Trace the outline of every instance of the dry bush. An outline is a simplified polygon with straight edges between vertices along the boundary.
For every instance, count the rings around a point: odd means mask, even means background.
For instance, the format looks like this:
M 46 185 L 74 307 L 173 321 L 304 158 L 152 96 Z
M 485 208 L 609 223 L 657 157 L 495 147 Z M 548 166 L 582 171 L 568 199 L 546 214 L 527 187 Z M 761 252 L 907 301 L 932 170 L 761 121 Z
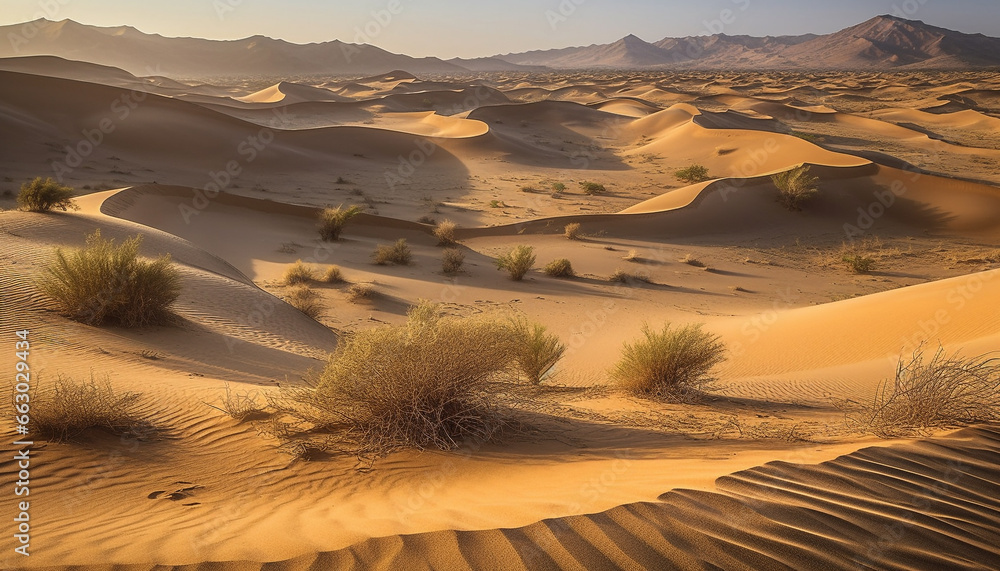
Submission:
M 496 263 L 498 269 L 507 271 L 513 281 L 521 281 L 526 273 L 529 271 L 536 261 L 536 257 L 533 252 L 533 247 L 525 245 L 519 245 L 497 258 Z
M 700 268 L 704 268 L 707 266 L 691 254 L 687 254 L 680 262 L 694 267 Z
M 644 274 L 629 272 L 622 268 L 618 268 L 609 276 L 608 281 L 616 283 L 628 284 L 637 282 L 646 283 L 652 283 L 650 276 Z
M 139 250 L 142 240 L 140 235 L 129 238 L 117 246 L 113 240 L 104 240 L 98 230 L 86 238 L 86 247 L 68 253 L 56 248 L 54 262 L 48 266 L 38 281 L 38 287 L 56 302 L 70 318 L 92 325 L 112 323 L 127 327 L 136 327 L 167 322 L 170 315 L 169 307 L 180 295 L 180 277 L 168 254 L 150 262 L 139 258 Z
M 621 359 L 612 370 L 611 376 L 622 388 L 638 394 L 674 400 L 685 400 L 702 392 L 713 379 L 710 375 L 711 370 L 725 359 L 725 347 L 718 336 L 702 331 L 701 325 L 687 325 L 677 329 L 668 324 L 660 331 L 654 331 L 647 324 L 642 327 L 643 338 L 624 345 Z
M 72 188 L 60 184 L 51 178 L 44 179 L 37 177 L 32 182 L 23 184 L 17 197 L 17 202 L 20 209 L 31 212 L 47 212 L 54 208 L 64 211 L 68 209 L 79 209 L 72 201 L 74 193 Z
M 285 271 L 283 278 L 283 283 L 287 285 L 294 285 L 312 282 L 316 279 L 316 271 L 312 266 L 305 264 L 300 258 Z
M 465 254 L 460 250 L 456 248 L 445 249 L 442 255 L 442 269 L 445 274 L 454 274 L 460 272 L 464 264 Z
M 372 255 L 374 263 L 378 265 L 386 265 L 390 264 L 405 265 L 409 264 L 412 258 L 412 254 L 405 238 L 401 238 L 391 246 L 381 244 L 377 246 Z
M 256 391 L 252 392 L 233 392 L 228 383 L 225 386 L 225 396 L 221 398 L 220 406 L 216 406 L 211 404 L 205 403 L 209 406 L 223 412 L 232 418 L 240 422 L 257 418 L 261 418 L 266 416 L 265 410 L 263 405 L 257 402 L 258 394 Z
M 839 262 L 843 263 L 847 269 L 856 274 L 866 274 L 876 270 L 880 260 L 888 255 L 892 255 L 894 252 L 886 249 L 879 237 L 868 237 L 863 240 L 846 243 L 842 245 L 837 255 Z
M 793 211 L 801 211 L 803 203 L 810 199 L 818 193 L 818 177 L 809 175 L 810 167 L 806 165 L 802 165 L 771 177 L 773 182 L 778 190 L 778 201 L 787 209 Z
M 603 194 L 606 192 L 606 188 L 603 184 L 587 181 L 581 181 L 579 184 L 583 190 L 584 193 L 591 196 Z
M 89 382 L 80 382 L 59 376 L 50 387 L 36 378 L 30 395 L 29 432 L 51 441 L 61 442 L 74 439 L 90 429 L 102 429 L 117 435 L 139 436 L 151 430 L 151 424 L 143 418 L 139 409 L 141 397 L 138 393 L 115 391 L 107 378 L 99 382 L 91 375 Z
M 356 332 L 342 340 L 324 369 L 310 386 L 284 389 L 271 403 L 280 414 L 293 418 L 301 431 L 311 433 L 324 432 L 335 435 L 341 446 L 357 453 L 380 455 L 399 448 L 434 449 L 454 449 L 469 441 L 484 442 L 493 440 L 513 422 L 504 401 L 514 357 L 510 328 L 495 320 L 444 317 L 422 311 L 403 325 L 382 327 Z
M 678 180 L 691 184 L 694 184 L 706 181 L 710 179 L 709 171 L 707 167 L 698 164 L 694 164 L 687 168 L 676 171 L 675 175 Z
M 367 283 L 359 283 L 350 286 L 347 291 L 349 301 L 356 303 L 373 299 L 377 294 L 373 284 Z
M 345 282 L 341 268 L 337 265 L 332 265 L 323 275 L 322 281 L 326 283 L 336 284 Z
M 922 348 L 914 352 L 909 362 L 899 360 L 894 378 L 883 382 L 879 387 L 871 403 L 852 409 L 848 406 L 847 421 L 853 428 L 885 438 L 909 435 L 930 429 L 1000 420 L 1000 357 L 983 356 L 970 358 L 961 357 L 958 353 L 948 356 L 941 347 L 927 363 Z
M 574 277 L 575 273 L 572 267 L 571 262 L 567 259 L 563 258 L 554 260 L 546 265 L 543 270 L 543 272 L 552 277 Z
M 637 250 L 631 249 L 622 259 L 629 262 L 638 263 L 642 263 L 642 259 Z
M 455 237 L 456 223 L 450 220 L 444 220 L 437 224 L 434 230 L 434 236 L 438 238 L 439 242 L 438 243 L 439 246 L 453 246 L 457 244 L 456 238 Z
M 512 318 L 510 322 L 510 328 L 515 341 L 514 350 L 518 370 L 530 384 L 537 385 L 556 364 L 564 354 L 566 348 L 554 334 L 548 333 L 546 327 L 540 324 L 530 322 L 524 318 Z
M 568 239 L 573 240 L 577 240 L 581 238 L 580 231 L 581 226 L 580 223 L 569 223 L 564 228 L 564 236 Z
M 300 285 L 290 290 L 285 298 L 288 303 L 306 315 L 314 319 L 319 316 L 323 309 L 323 306 L 317 293 L 305 285 Z
M 327 208 L 322 211 L 319 216 L 320 220 L 319 232 L 323 241 L 338 241 L 348 221 L 362 212 L 362 207 L 355 205 L 346 208 L 340 206 L 333 208 Z

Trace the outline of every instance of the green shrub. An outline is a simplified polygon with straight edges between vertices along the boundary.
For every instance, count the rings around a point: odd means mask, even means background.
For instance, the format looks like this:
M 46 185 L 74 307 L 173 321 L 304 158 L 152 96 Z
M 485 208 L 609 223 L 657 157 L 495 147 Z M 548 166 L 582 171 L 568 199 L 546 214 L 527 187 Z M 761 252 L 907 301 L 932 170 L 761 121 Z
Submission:
M 543 270 L 543 272 L 552 277 L 571 277 L 576 276 L 571 264 L 571 262 L 567 259 L 563 258 L 554 260 L 546 265 Z
M 709 171 L 707 167 L 697 164 L 692 165 L 692 166 L 676 171 L 675 175 L 680 181 L 691 184 L 694 184 L 706 181 L 710 179 Z
M 581 181 L 579 184 L 583 190 L 585 194 L 590 195 L 595 195 L 604 194 L 606 191 L 605 185 L 597 183 L 588 181 Z
M 23 184 L 17 197 L 19 208 L 31 212 L 47 212 L 54 208 L 64 211 L 68 209 L 79 209 L 72 201 L 74 193 L 72 188 L 60 184 L 51 178 L 44 179 L 37 177 L 32 182 Z
M 675 329 L 669 323 L 660 331 L 655 331 L 645 324 L 642 331 L 644 337 L 632 343 L 625 343 L 621 359 L 611 372 L 612 378 L 624 389 L 638 394 L 676 400 L 684 400 L 698 393 L 713 380 L 709 375 L 711 370 L 725 359 L 725 347 L 717 336 L 702 331 L 701 325 L 689 325 Z
M 287 269 L 283 277 L 284 284 L 289 285 L 308 283 L 316 279 L 316 271 L 313 267 L 306 264 L 301 260 L 298 260 Z
M 56 248 L 54 262 L 48 266 L 38 282 L 39 288 L 57 303 L 70 318 L 92 325 L 111 323 L 129 327 L 143 326 L 168 321 L 170 306 L 180 295 L 180 277 L 167 254 L 153 261 L 139 259 L 139 248 L 143 237 L 137 235 L 116 246 L 113 240 L 104 240 L 98 230 L 87 237 L 85 247 L 68 253 Z
M 514 348 L 516 361 L 518 370 L 529 383 L 537 385 L 562 357 L 566 348 L 555 335 L 548 333 L 546 327 L 540 324 L 530 322 L 523 318 L 515 318 L 510 321 L 510 327 L 515 341 Z
M 445 274 L 454 274 L 461 271 L 464 263 L 465 255 L 462 251 L 456 248 L 451 248 L 444 250 L 442 257 L 442 269 Z
M 560 182 L 556 182 L 551 185 L 552 192 L 557 193 L 561 193 L 565 191 L 566 190 L 566 186 L 564 183 Z
M 533 247 L 524 245 L 519 245 L 497 258 L 496 262 L 497 268 L 508 272 L 512 280 L 517 281 L 521 281 L 526 273 L 529 271 L 536 261 L 536 257 L 533 252 Z
M 406 265 L 410 263 L 412 256 L 411 250 L 407 244 L 406 239 L 402 238 L 395 242 L 393 246 L 383 245 L 378 245 L 372 256 L 375 264 L 380 265 L 396 264 L 399 265 Z
M 866 274 L 874 271 L 876 267 L 876 263 L 875 259 L 869 256 L 861 254 L 852 254 L 848 255 L 844 255 L 842 260 L 850 271 L 856 274 Z
M 791 211 L 801 211 L 803 203 L 815 196 L 818 192 L 817 184 L 819 179 L 809 174 L 810 166 L 802 165 L 771 177 L 773 182 L 778 190 L 778 201 L 786 208 Z
M 319 232 L 323 241 L 338 241 L 347 222 L 362 212 L 362 207 L 354 205 L 345 209 L 341 206 L 334 208 L 326 208 L 320 214 L 320 223 Z

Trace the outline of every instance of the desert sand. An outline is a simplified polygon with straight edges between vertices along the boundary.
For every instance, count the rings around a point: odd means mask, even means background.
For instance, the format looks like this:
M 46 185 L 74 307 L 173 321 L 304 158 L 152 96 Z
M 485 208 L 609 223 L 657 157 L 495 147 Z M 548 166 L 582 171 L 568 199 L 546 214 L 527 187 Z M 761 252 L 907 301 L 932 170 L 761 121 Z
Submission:
M 849 430 L 836 403 L 869 401 L 899 361 L 922 345 L 975 356 L 1000 349 L 1000 81 L 995 74 L 952 72 L 851 73 L 569 72 L 422 76 L 405 73 L 311 81 L 180 82 L 50 57 L 0 59 L 1 166 L 0 251 L 3 331 L 31 328 L 32 370 L 44 377 L 108 375 L 113 386 L 143 393 L 143 411 L 163 432 L 144 441 L 97 436 L 83 443 L 44 443 L 35 451 L 34 554 L 29 560 L 2 553 L 0 567 L 34 569 L 342 569 L 991 568 L 1000 558 L 1000 432 L 986 425 L 890 441 Z M 249 421 L 239 423 L 215 408 L 226 389 L 263 394 L 319 368 L 345 333 L 404 321 L 407 308 L 423 299 L 440 302 L 449 314 L 516 311 L 544 324 L 570 347 L 524 416 L 532 431 L 508 441 L 473 445 L 458 451 L 402 451 L 373 461 L 333 454 L 307 460 L 287 455 Z M 144 236 L 143 255 L 170 254 L 183 274 L 177 325 L 137 329 L 86 326 L 64 318 L 32 284 L 57 247 L 77 247 L 97 227 L 108 237 Z M 708 399 L 691 405 L 633 397 L 610 386 L 607 372 L 644 323 L 668 323 L 700 323 L 721 337 L 729 352 Z M 283 301 L 282 274 L 299 258 L 321 270 L 338 264 L 349 284 L 315 286 L 325 309 L 314 320 Z M 13 195 L 22 182 L 57 170 L 79 192 L 77 212 L 38 214 L 15 211 Z M 570 258 L 579 277 L 557 280 L 536 270 L 516 283 L 494 268 L 494 257 L 518 243 L 534 246 L 540 266 L 555 258 Z M 818 196 L 800 213 L 778 205 L 770 175 L 803 165 L 820 178 Z M 456 221 L 466 271 L 446 277 L 429 219 Z M 322 243 L 315 230 L 319 208 L 344 204 L 364 206 L 339 243 Z M 859 276 L 844 269 L 839 252 L 852 239 L 870 244 L 879 268 Z M 372 265 L 373 248 L 406 237 L 415 256 L 408 267 Z M 685 185 L 673 173 L 696 162 L 709 168 L 709 180 Z M 379 294 L 371 301 L 351 302 L 346 291 L 351 283 L 370 283 Z M 606 278 L 620 267 L 646 279 L 619 285 Z M 5 483 L 16 479 L 17 465 L 7 455 L 0 463 Z M 581 181 L 605 184 L 607 194 L 586 196 Z M 563 228 L 579 222 L 584 239 L 566 240 Z M 13 495 L 3 494 L 0 512 L 13 512 Z

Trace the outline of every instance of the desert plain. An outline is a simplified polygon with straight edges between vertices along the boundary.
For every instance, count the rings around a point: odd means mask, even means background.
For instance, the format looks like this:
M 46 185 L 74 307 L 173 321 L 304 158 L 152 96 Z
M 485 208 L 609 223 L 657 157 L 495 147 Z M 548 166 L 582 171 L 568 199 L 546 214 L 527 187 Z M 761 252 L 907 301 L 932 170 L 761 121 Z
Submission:
M 157 430 L 128 438 L 95 432 L 76 442 L 38 442 L 32 453 L 32 557 L 16 559 L 5 549 L 0 567 L 40 569 L 337 569 L 994 568 L 1000 559 L 1000 431 L 990 426 L 945 425 L 882 436 L 847 422 L 852 408 L 869 403 L 916 350 L 988 356 L 1000 345 L 1000 76 L 976 71 L 819 72 L 627 71 L 412 74 L 402 70 L 370 77 L 179 80 L 47 56 L 0 59 L 2 324 L 4 334 L 28 328 L 36 379 L 105 377 L 117 389 L 140 393 L 142 414 Z M 395 450 L 372 457 L 331 449 L 290 449 L 265 429 L 268 412 L 239 421 L 222 411 L 227 394 L 259 401 L 319 370 L 346 335 L 401 323 L 422 299 L 453 316 L 522 315 L 543 325 L 567 347 L 563 357 L 512 413 L 524 429 L 495 440 L 466 442 L 455 450 Z M 144 257 L 170 256 L 182 276 L 173 324 L 141 328 L 86 325 L 66 318 L 35 285 L 56 248 L 79 248 L 94 230 L 119 241 L 140 234 Z M 609 377 L 625 343 L 666 324 L 701 324 L 727 347 L 705 394 L 678 403 L 621 390 Z M 54 173 L 76 190 L 78 210 L 40 214 L 15 209 L 21 183 Z M 312 318 L 290 304 L 284 273 L 300 259 L 320 275 L 336 264 L 344 282 L 309 284 L 319 306 Z M 818 193 L 797 211 L 781 206 L 772 176 L 804 165 L 817 180 Z M 320 210 L 343 205 L 363 208 L 335 242 L 323 242 L 316 230 Z M 496 258 L 519 244 L 532 247 L 536 266 L 519 282 L 495 267 Z M 464 267 L 444 273 L 435 226 L 451 220 Z M 375 265 L 372 251 L 405 238 L 413 256 L 406 265 Z M 541 268 L 562 257 L 572 262 L 574 277 L 549 277 Z M 699 182 L 682 182 L 675 173 L 696 164 L 708 170 Z M 854 254 L 872 260 L 860 274 L 844 262 Z M 16 479 L 16 461 L 0 459 L 4 481 Z M 16 498 L 6 492 L 0 500 L 6 518 Z M 12 350 L 0 362 L 13 371 Z

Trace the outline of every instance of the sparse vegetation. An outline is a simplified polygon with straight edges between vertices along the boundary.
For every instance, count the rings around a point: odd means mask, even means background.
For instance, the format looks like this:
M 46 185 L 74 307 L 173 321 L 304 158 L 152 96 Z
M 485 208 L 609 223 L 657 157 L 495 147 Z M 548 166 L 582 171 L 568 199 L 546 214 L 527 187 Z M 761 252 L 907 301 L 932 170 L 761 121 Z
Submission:
M 61 309 L 72 319 L 93 325 L 110 324 L 133 327 L 162 323 L 168 320 L 170 306 L 180 295 L 180 277 L 168 254 L 150 262 L 139 258 L 139 249 L 143 238 L 138 235 L 127 239 L 118 246 L 111 240 L 103 239 L 99 230 L 86 237 L 86 244 L 84 248 L 68 252 L 56 248 L 54 262 L 49 265 L 38 281 L 38 287 L 58 304 Z
M 603 184 L 587 181 L 581 181 L 579 184 L 585 194 L 593 196 L 602 194 L 606 193 L 606 188 Z
M 839 252 L 839 261 L 845 265 L 848 270 L 856 274 L 868 274 L 878 269 L 879 261 L 885 254 L 885 249 L 880 239 L 876 237 L 869 237 L 861 240 L 843 244 Z
M 418 223 L 430 225 L 435 225 L 437 224 L 436 220 L 432 217 L 426 215 L 421 217 L 417 220 Z
M 687 325 L 676 329 L 667 323 L 661 331 L 655 331 L 645 324 L 642 330 L 643 338 L 631 343 L 625 343 L 621 359 L 612 370 L 611 376 L 622 388 L 638 394 L 673 400 L 687 400 L 703 391 L 713 379 L 710 375 L 711 370 L 725 359 L 725 347 L 717 336 L 703 331 L 700 325 Z
M 856 274 L 865 274 L 869 273 L 875 269 L 876 265 L 874 258 L 861 254 L 853 254 L 849 255 L 844 255 L 842 260 L 846 265 L 849 270 Z
M 355 205 L 345 208 L 341 206 L 334 208 L 326 208 L 320 214 L 320 224 L 319 231 L 321 238 L 325 241 L 335 241 L 339 240 L 345 226 L 350 220 L 362 212 L 362 207 Z
M 639 254 L 637 250 L 631 249 L 622 259 L 629 262 L 637 263 L 641 263 L 642 259 Z
M 322 281 L 326 283 L 336 284 L 345 282 L 341 268 L 337 265 L 332 265 L 323 275 Z
M 555 193 L 560 193 L 565 192 L 566 188 L 565 184 L 561 182 L 554 182 L 551 186 L 551 190 Z
M 454 274 L 460 272 L 464 264 L 465 254 L 460 250 L 456 248 L 449 248 L 444 250 L 442 256 L 442 271 L 447 274 Z
M 455 231 L 457 226 L 455 222 L 446 219 L 437 224 L 434 230 L 434 236 L 439 240 L 438 245 L 446 247 L 453 246 L 457 243 L 455 236 Z
M 580 231 L 581 226 L 580 223 L 569 223 L 564 228 L 564 235 L 567 239 L 574 240 L 579 240 L 581 236 Z
M 397 265 L 407 265 L 411 262 L 412 254 L 405 238 L 400 238 L 391 246 L 381 244 L 377 246 L 372 256 L 375 264 L 380 265 L 396 264 Z
M 618 268 L 609 276 L 608 281 L 615 283 L 628 284 L 636 282 L 651 283 L 651 278 L 647 275 L 627 271 L 622 268 Z
M 690 184 L 694 184 L 710 180 L 709 169 L 703 165 L 697 164 L 693 164 L 693 165 L 675 172 L 675 177 L 681 181 Z
M 489 204 L 490 208 L 506 208 L 507 206 L 503 201 L 497 200 L 491 200 Z
M 323 309 L 322 304 L 317 293 L 306 285 L 300 285 L 291 289 L 285 298 L 288 303 L 306 315 L 314 319 L 319 316 Z
M 800 211 L 804 203 L 815 196 L 818 192 L 817 184 L 820 179 L 810 175 L 810 167 L 806 165 L 801 165 L 787 171 L 771 176 L 772 180 L 778 190 L 778 201 L 786 208 L 791 211 Z
M 900 357 L 894 378 L 881 384 L 871 402 L 857 407 L 848 406 L 847 421 L 856 429 L 885 438 L 904 436 L 932 429 L 1000 420 L 1000 357 L 987 355 L 973 358 L 961 357 L 958 353 L 948 356 L 941 347 L 926 363 L 922 347 L 914 352 L 907 363 Z
M 566 278 L 575 276 L 575 273 L 569 260 L 564 258 L 554 260 L 546 265 L 543 270 L 548 275 L 552 277 L 562 277 Z
M 107 377 L 99 383 L 92 374 L 88 382 L 79 382 L 59 375 L 50 387 L 36 377 L 29 394 L 30 400 L 29 431 L 47 440 L 59 442 L 73 440 L 88 430 L 99 429 L 118 435 L 140 436 L 150 431 L 152 425 L 143 418 L 140 409 L 141 397 L 138 393 L 115 391 Z
M 63 211 L 79 208 L 71 201 L 74 193 L 72 188 L 62 185 L 51 178 L 44 179 L 38 177 L 29 183 L 23 184 L 17 197 L 18 206 L 23 210 L 31 212 L 46 212 L 55 208 Z
M 349 301 L 356 303 L 373 299 L 377 294 L 373 284 L 369 283 L 358 283 L 350 286 L 347 291 Z
M 294 285 L 312 282 L 316 279 L 316 271 L 312 266 L 305 264 L 301 259 L 298 260 L 287 269 L 283 277 L 283 283 L 286 285 Z
M 537 189 L 531 186 L 525 185 L 527 186 L 522 186 L 520 190 L 524 193 L 533 193 L 537 192 Z
M 223 412 L 235 420 L 240 422 L 266 416 L 264 406 L 258 402 L 258 392 L 233 392 L 228 383 L 225 386 L 225 396 L 221 398 L 220 406 L 209 404 L 211 407 Z
M 685 257 L 680 260 L 682 264 L 683 263 L 695 267 L 700 268 L 704 268 L 707 266 L 691 254 L 687 254 Z
M 510 328 L 495 320 L 445 317 L 439 313 L 420 310 L 403 325 L 382 327 L 360 331 L 344 338 L 312 386 L 286 389 L 272 403 L 279 413 L 296 419 L 306 434 L 334 433 L 341 447 L 358 454 L 381 455 L 398 448 L 433 449 L 454 449 L 471 440 L 481 442 L 494 440 L 512 421 L 505 405 L 506 383 L 514 358 L 514 344 Z
M 526 273 L 531 269 L 536 260 L 533 247 L 525 245 L 519 245 L 497 258 L 496 263 L 498 269 L 507 271 L 513 281 L 521 281 Z
M 530 384 L 537 385 L 562 357 L 566 349 L 556 335 L 548 333 L 546 327 L 540 324 L 531 322 L 524 318 L 512 318 L 509 323 L 514 339 L 515 358 L 518 370 Z

